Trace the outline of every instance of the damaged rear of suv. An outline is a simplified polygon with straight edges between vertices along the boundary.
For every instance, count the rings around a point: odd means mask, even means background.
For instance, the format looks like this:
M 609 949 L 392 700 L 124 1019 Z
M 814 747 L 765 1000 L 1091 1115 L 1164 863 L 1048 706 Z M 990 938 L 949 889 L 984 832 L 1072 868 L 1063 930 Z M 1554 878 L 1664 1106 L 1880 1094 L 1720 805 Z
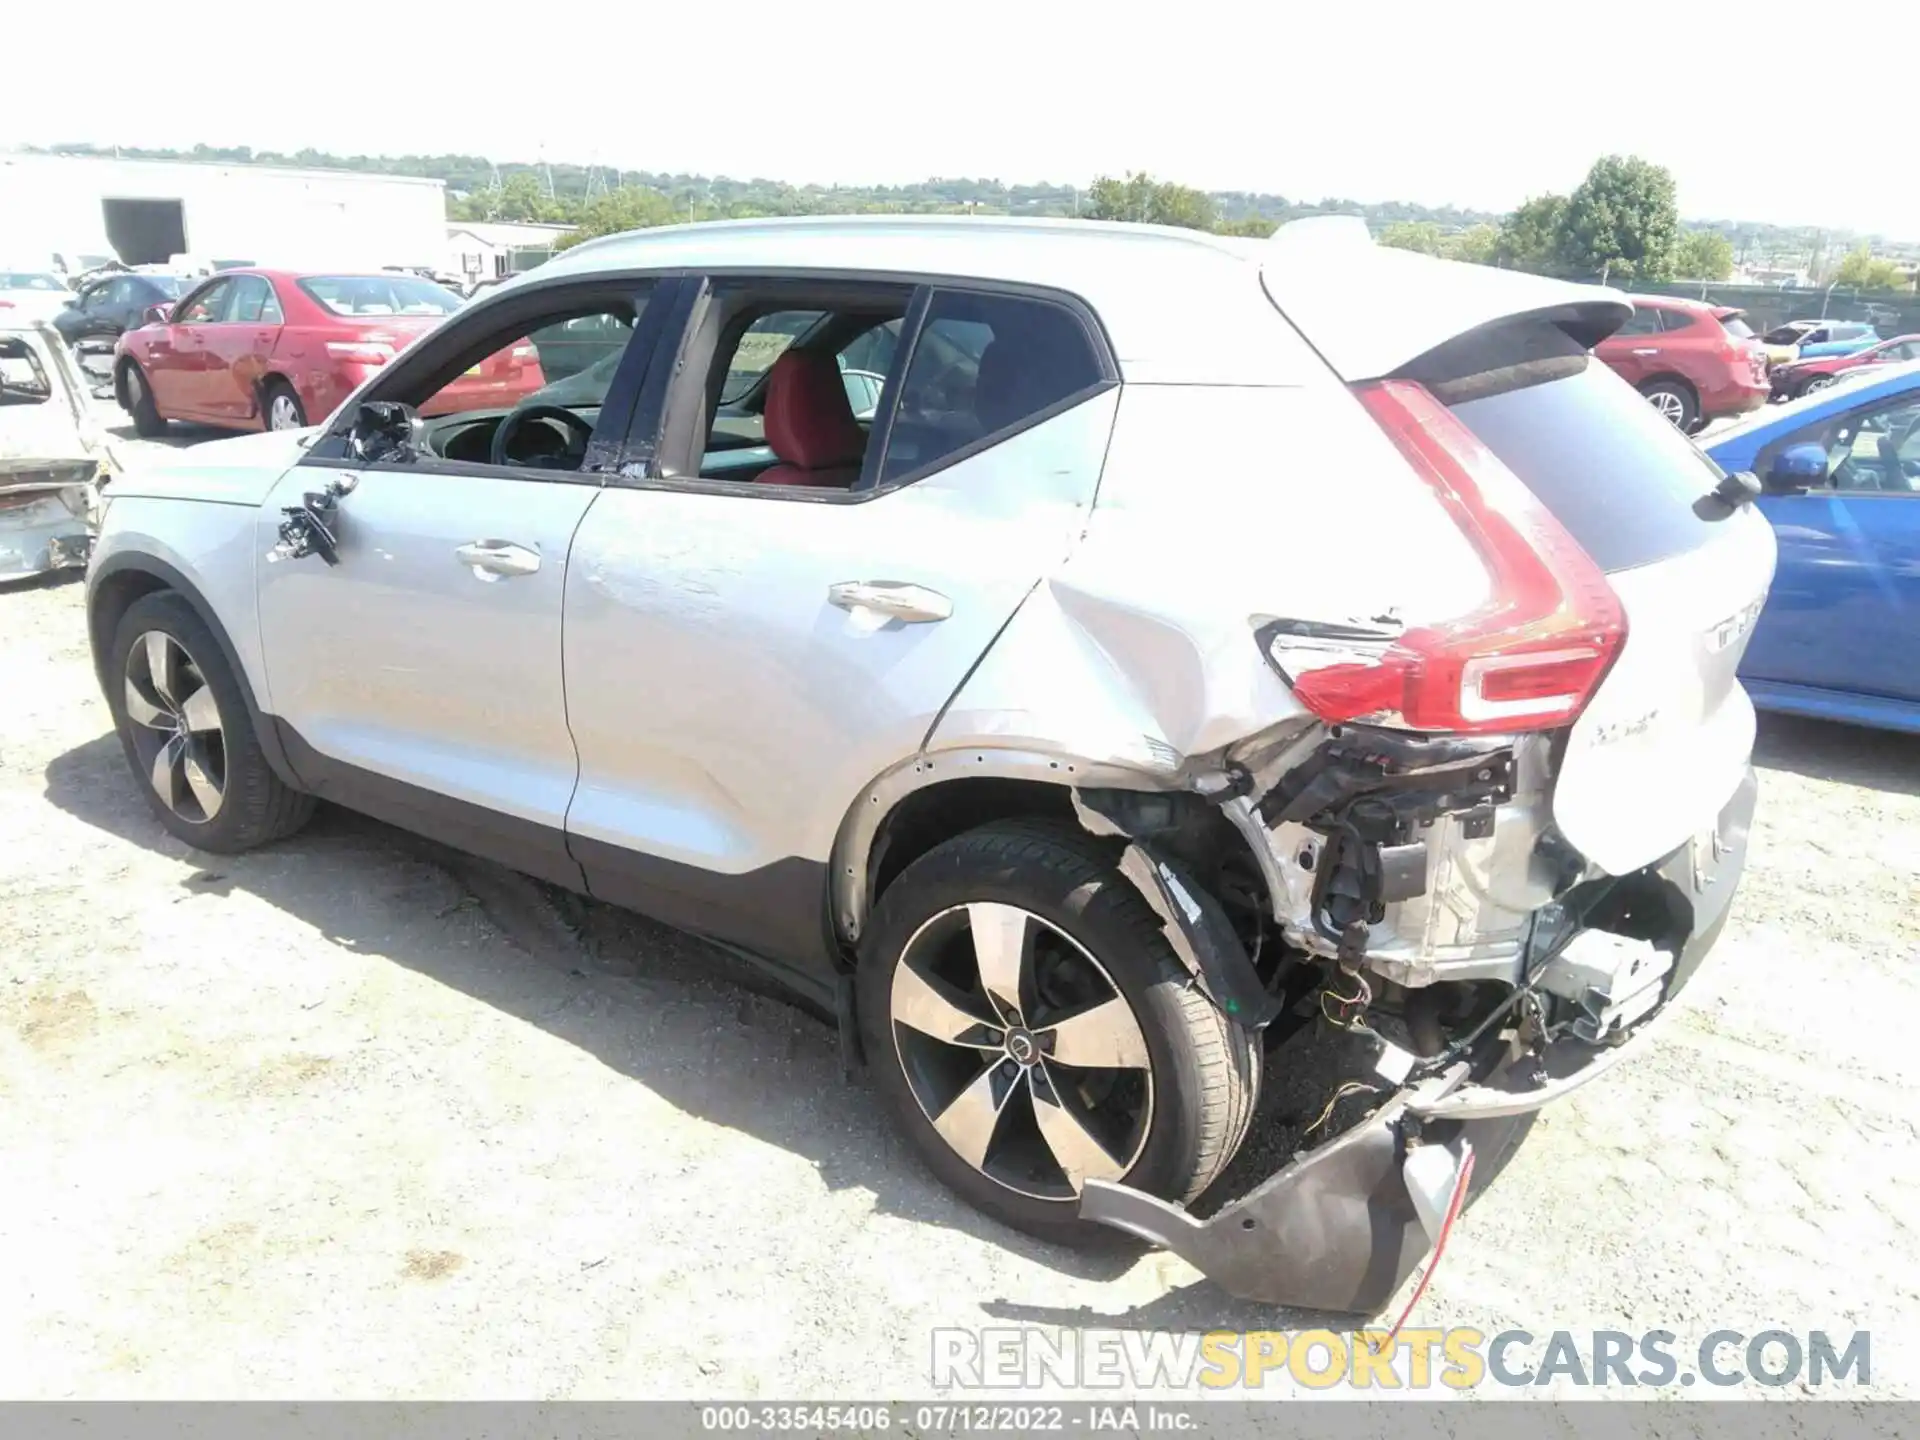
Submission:
M 1174 1249 L 1240 1296 L 1335 1311 L 1381 1309 L 1538 1109 L 1635 1053 L 1716 938 L 1744 863 L 1754 714 L 1734 675 L 1774 562 L 1746 477 L 1725 477 L 1589 352 L 1631 313 L 1617 293 L 1377 248 L 1336 222 L 1290 226 L 1261 246 L 1152 227 L 870 217 L 675 227 L 591 241 L 458 313 L 381 369 L 320 431 L 203 445 L 116 485 L 88 580 L 93 652 L 133 773 L 168 831 L 204 849 L 237 850 L 293 833 L 320 795 L 702 934 L 763 966 L 833 1018 L 931 1169 L 1004 1223 L 1069 1243 L 1126 1231 Z M 615 340 L 602 364 L 511 409 L 446 412 L 435 396 L 479 361 L 585 318 Z M 1295 1134 L 1262 1094 L 1313 1097 Z
M 1338 1311 L 1377 1312 L 1458 1215 L 1474 1173 L 1504 1161 L 1533 1113 L 1629 1056 L 1717 938 L 1742 867 L 1753 802 L 1753 711 L 1734 674 L 1773 571 L 1773 540 L 1740 479 L 1724 476 L 1588 353 L 1630 313 L 1614 295 L 1284 231 L 1262 257 L 1267 298 L 1326 363 L 1329 383 L 1235 390 L 1128 386 L 1085 540 L 1028 601 L 982 667 L 989 688 L 1022 677 L 1031 707 L 1068 686 L 1077 697 L 1056 711 L 1062 728 L 1109 732 L 1124 713 L 1168 766 L 1163 789 L 1083 782 L 1072 797 L 1080 830 L 1122 847 L 1114 867 L 1151 910 L 1188 983 L 1228 1022 L 1211 1103 L 1228 1134 L 1244 1124 L 1240 1089 L 1312 1057 L 1323 1105 L 1288 1167 L 1253 1185 L 1213 1186 L 1226 1160 L 1188 1170 L 1183 1193 L 1089 1168 L 1077 1177 L 1078 1215 L 1169 1247 L 1242 1298 Z M 934 735 L 964 750 L 974 679 Z M 1370 294 L 1378 324 L 1356 326 L 1348 296 Z M 991 1209 L 995 1198 L 949 1163 L 947 1177 Z M 895 1044 L 915 1095 L 913 1044 Z

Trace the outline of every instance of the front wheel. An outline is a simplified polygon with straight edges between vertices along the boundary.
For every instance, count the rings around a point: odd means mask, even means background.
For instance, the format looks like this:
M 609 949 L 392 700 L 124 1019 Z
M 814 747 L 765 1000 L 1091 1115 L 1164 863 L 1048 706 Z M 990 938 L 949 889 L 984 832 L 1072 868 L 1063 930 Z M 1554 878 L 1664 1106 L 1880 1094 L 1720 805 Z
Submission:
M 1112 1233 L 1077 1216 L 1078 1199 L 1086 1179 L 1117 1180 L 1169 1199 L 1191 1200 L 1221 1173 L 1244 1139 L 1258 1093 L 1261 1049 L 1257 1037 L 1217 1010 L 1176 959 L 1152 910 L 1116 869 L 1108 847 L 1070 828 L 1008 821 L 962 834 L 912 863 L 883 894 L 863 947 L 858 980 L 862 1036 L 876 1080 L 903 1128 L 936 1175 L 971 1204 L 1011 1226 L 1053 1241 L 1085 1243 Z
M 109 706 L 129 764 L 161 824 L 172 834 L 202 850 L 233 854 L 295 833 L 312 814 L 314 799 L 285 785 L 272 770 L 261 750 L 243 691 L 211 630 L 187 601 L 175 592 L 161 591 L 143 596 L 130 606 L 116 628 L 107 670 Z
M 1808 380 L 1800 393 L 1804 395 L 1828 388 L 1837 383 L 1836 377 L 1829 375 L 1818 375 Z

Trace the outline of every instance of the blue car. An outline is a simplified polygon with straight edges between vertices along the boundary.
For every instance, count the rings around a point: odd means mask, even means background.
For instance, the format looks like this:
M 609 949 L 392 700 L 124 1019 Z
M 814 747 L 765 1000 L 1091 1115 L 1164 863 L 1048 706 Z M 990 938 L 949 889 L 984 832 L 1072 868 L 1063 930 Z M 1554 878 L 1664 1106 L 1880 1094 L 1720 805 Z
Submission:
M 1779 548 L 1776 577 L 1739 672 L 1757 707 L 1920 734 L 1920 364 L 1906 364 L 1756 413 L 1710 439 L 1704 450 L 1725 472 L 1752 471 L 1763 484 L 1757 504 L 1775 528 Z

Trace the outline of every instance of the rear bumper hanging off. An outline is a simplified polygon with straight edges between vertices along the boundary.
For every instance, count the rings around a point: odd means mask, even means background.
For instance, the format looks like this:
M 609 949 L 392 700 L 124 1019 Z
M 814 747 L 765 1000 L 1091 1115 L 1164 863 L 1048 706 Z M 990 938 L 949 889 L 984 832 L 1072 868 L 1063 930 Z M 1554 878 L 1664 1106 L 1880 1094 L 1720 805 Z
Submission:
M 1472 1083 L 1466 1061 L 1404 1087 L 1364 1121 L 1294 1162 L 1204 1221 L 1185 1209 L 1121 1184 L 1089 1179 L 1082 1192 L 1080 1215 L 1166 1247 L 1238 1297 L 1255 1302 L 1377 1315 L 1436 1243 L 1446 1209 L 1445 1197 L 1472 1154 L 1484 1184 L 1522 1134 L 1528 1117 L 1647 1048 L 1649 1034 L 1720 933 L 1744 864 L 1756 786 L 1750 769 L 1710 836 L 1692 842 L 1654 868 L 1692 902 L 1691 930 L 1671 969 L 1662 1006 L 1614 1042 L 1595 1045 L 1570 1036 Z

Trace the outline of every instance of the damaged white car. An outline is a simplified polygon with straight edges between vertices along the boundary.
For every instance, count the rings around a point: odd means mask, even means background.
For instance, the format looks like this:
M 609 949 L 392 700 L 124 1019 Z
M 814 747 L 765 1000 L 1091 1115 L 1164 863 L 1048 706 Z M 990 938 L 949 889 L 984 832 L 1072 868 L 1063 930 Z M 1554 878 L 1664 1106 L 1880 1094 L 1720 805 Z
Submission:
M 839 1025 L 931 1168 L 972 1203 L 1013 1226 L 1068 1243 L 1114 1227 L 1171 1247 L 1239 1295 L 1321 1309 L 1377 1311 L 1428 1251 L 1529 1114 L 1634 1053 L 1716 939 L 1741 871 L 1752 804 L 1753 711 L 1734 674 L 1775 561 L 1749 476 L 1724 476 L 1587 351 L 1631 313 L 1618 293 L 1377 249 L 1334 224 L 1289 227 L 1265 245 L 1147 227 L 878 217 L 677 227 L 585 243 L 388 357 L 324 428 L 202 445 L 118 487 L 89 579 L 91 642 L 133 775 L 171 833 L 215 852 L 291 835 L 322 796 L 698 932 L 764 966 Z M 1323 1082 L 1326 1116 L 1279 1173 L 1216 1186 L 1257 1119 L 1263 1079 L 1328 1041 L 1344 1057 Z M 458 380 L 503 351 L 559 374 L 569 321 L 621 339 L 620 358 L 499 409 Z M 843 370 L 885 377 L 871 417 L 854 415 Z
M 107 473 L 109 454 L 105 437 L 89 406 L 88 387 L 65 343 L 47 323 L 0 324 L 0 581 L 85 564 L 92 539 L 97 496 Z

